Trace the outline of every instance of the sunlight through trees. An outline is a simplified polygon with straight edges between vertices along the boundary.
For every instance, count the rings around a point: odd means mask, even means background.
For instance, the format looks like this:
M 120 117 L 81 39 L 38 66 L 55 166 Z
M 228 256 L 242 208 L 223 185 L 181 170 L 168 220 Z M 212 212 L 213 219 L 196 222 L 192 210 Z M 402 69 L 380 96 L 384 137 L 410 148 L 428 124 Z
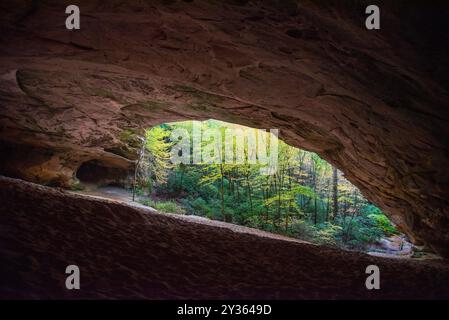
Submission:
M 214 120 L 201 121 L 201 132 L 194 133 L 192 129 L 192 121 L 164 124 L 147 130 L 136 172 L 136 183 L 141 202 L 163 212 L 183 213 L 215 219 L 286 235 L 318 243 L 356 249 L 361 249 L 381 238 L 397 233 L 396 229 L 381 211 L 366 200 L 358 189 L 345 179 L 341 172 L 322 159 L 317 154 L 292 147 L 280 140 L 275 140 L 278 147 L 276 169 L 272 174 L 262 174 L 260 168 L 267 165 L 250 161 L 248 143 L 243 143 L 244 160 L 240 163 L 230 163 L 223 161 L 216 163 L 171 163 L 170 154 L 176 142 L 172 134 L 174 130 L 183 129 L 192 135 L 204 133 L 211 128 L 216 128 L 225 136 L 224 131 L 228 128 L 236 128 L 244 130 L 254 129 Z M 190 151 L 192 158 L 201 159 L 196 153 L 210 145 L 212 140 L 192 137 L 201 143 L 201 148 L 196 148 L 189 143 L 184 151 Z M 215 149 L 221 160 L 225 152 L 225 144 L 222 140 Z M 236 140 L 231 140 L 232 148 L 242 147 Z M 260 130 L 263 134 L 270 135 L 270 133 Z

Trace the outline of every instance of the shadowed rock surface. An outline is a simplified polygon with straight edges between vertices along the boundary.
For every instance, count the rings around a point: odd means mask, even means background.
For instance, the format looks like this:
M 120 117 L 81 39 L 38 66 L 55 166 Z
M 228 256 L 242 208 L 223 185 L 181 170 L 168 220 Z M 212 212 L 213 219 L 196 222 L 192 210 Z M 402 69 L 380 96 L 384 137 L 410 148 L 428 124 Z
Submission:
M 78 1 L 81 11 L 81 30 L 69 31 L 64 28 L 67 1 L 20 1 L 1 4 L 0 72 L 0 173 L 45 184 L 69 187 L 77 183 L 76 174 L 79 167 L 87 161 L 100 161 L 103 167 L 127 171 L 136 155 L 137 137 L 145 127 L 175 120 L 212 118 L 262 128 L 280 128 L 282 138 L 292 145 L 316 152 L 343 171 L 348 179 L 371 201 L 377 205 L 417 243 L 424 242 L 443 255 L 449 256 L 449 237 L 448 74 L 448 37 L 444 27 L 449 19 L 447 2 L 382 2 L 381 31 L 369 31 L 364 28 L 364 1 L 328 1 L 324 2 L 267 0 L 263 1 Z
M 194 222 L 191 218 L 159 214 L 147 209 L 134 207 L 111 201 L 95 199 L 12 179 L 0 177 L 0 198 L 2 205 L 0 213 L 0 259 L 1 273 L 0 298 L 40 299 L 45 298 L 72 299 L 86 298 L 191 299 L 327 299 L 350 298 L 354 299 L 449 298 L 449 267 L 446 261 L 408 261 L 371 257 L 365 254 L 350 252 L 318 246 L 251 229 L 218 222 Z M 65 290 L 65 267 L 70 264 L 78 265 L 81 272 L 81 290 Z M 365 268 L 371 264 L 379 265 L 381 272 L 381 290 L 366 290 L 365 285 Z

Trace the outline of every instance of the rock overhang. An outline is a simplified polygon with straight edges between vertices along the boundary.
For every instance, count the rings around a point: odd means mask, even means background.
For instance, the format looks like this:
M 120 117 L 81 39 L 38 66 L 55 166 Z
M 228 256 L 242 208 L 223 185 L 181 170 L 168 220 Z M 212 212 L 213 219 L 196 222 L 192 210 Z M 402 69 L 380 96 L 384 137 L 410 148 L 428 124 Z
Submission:
M 95 159 L 112 163 L 118 167 L 131 168 L 136 156 L 136 137 L 147 127 L 171 121 L 212 118 L 266 129 L 279 127 L 281 135 L 288 143 L 317 153 L 344 172 L 347 178 L 361 190 L 367 198 L 379 206 L 417 242 L 423 241 L 444 255 L 449 255 L 448 162 L 448 65 L 444 55 L 448 43 L 441 30 L 435 29 L 430 37 L 427 25 L 417 24 L 420 20 L 440 25 L 447 12 L 447 7 L 424 8 L 422 18 L 385 1 L 382 30 L 375 32 L 364 31 L 360 12 L 346 3 L 321 5 L 313 2 L 302 2 L 299 8 L 291 1 L 281 8 L 278 1 L 254 1 L 213 3 L 204 1 L 172 1 L 168 3 L 157 1 L 139 5 L 80 1 L 83 18 L 81 30 L 70 32 L 64 29 L 64 5 L 57 1 L 45 1 L 33 7 L 28 1 L 3 11 L 0 66 L 1 97 L 0 142 L 2 149 L 2 171 L 33 181 L 66 187 L 75 181 L 77 168 L 84 162 Z

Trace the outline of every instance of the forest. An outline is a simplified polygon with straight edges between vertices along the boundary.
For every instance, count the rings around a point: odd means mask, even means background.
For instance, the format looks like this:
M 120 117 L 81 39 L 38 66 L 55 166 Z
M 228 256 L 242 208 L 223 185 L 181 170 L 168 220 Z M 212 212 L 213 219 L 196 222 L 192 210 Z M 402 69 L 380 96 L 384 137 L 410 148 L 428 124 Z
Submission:
M 365 250 L 367 246 L 383 237 L 387 237 L 399 233 L 380 209 L 365 199 L 359 190 L 346 179 L 341 172 L 314 153 L 292 147 L 266 131 L 213 120 L 201 121 L 188 121 L 162 124 L 147 130 L 135 169 L 133 185 L 133 194 L 140 203 L 154 208 L 161 212 L 194 215 L 241 225 L 321 244 L 356 250 Z M 223 132 L 230 128 L 236 128 L 244 132 L 251 130 L 257 131 L 257 137 L 266 135 L 266 140 L 275 139 L 277 150 L 277 162 L 276 169 L 268 174 L 263 174 L 261 168 L 267 165 L 249 160 L 249 156 L 251 143 L 240 144 L 236 139 L 231 141 L 233 148 L 242 148 L 245 156 L 242 161 L 230 163 L 224 161 L 180 162 L 172 161 L 178 138 L 175 133 L 181 130 L 192 135 L 204 133 L 211 129 Z M 202 149 L 214 144 L 219 158 L 224 159 L 226 141 L 200 139 Z M 198 149 L 188 144 L 188 151 L 194 156 Z M 194 133 L 193 126 L 200 126 L 200 132 Z

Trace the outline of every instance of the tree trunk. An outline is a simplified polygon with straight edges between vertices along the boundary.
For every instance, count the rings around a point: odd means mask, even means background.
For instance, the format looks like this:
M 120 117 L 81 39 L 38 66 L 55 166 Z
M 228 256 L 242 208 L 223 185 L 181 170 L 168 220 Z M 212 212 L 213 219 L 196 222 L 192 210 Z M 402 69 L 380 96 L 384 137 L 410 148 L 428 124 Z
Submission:
M 338 214 L 338 172 L 337 168 L 333 167 L 333 218 L 332 218 L 334 222 Z
M 238 179 L 236 182 L 236 188 L 237 202 L 240 203 L 240 194 L 239 187 L 240 183 Z
M 313 222 L 316 226 L 317 222 L 317 183 L 317 175 L 316 170 L 317 170 L 315 161 L 312 160 L 313 166 L 313 176 L 312 176 L 314 195 L 314 213 Z
M 136 186 L 137 174 L 138 167 L 139 163 L 138 159 L 135 165 L 134 175 L 133 182 L 133 190 L 132 201 L 135 201 Z
M 136 185 L 137 181 L 137 177 L 140 164 L 140 163 L 143 158 L 143 157 L 145 150 L 145 139 L 142 143 L 142 146 L 139 152 L 138 158 L 135 164 L 134 176 L 133 183 L 133 192 L 132 201 L 135 201 Z
M 250 209 L 251 215 L 253 212 L 253 206 L 252 193 L 252 189 L 250 183 L 249 177 L 249 173 L 247 173 L 246 176 L 247 191 L 248 197 L 250 204 Z
M 275 191 L 277 194 L 278 198 L 277 205 L 278 203 L 277 208 L 276 221 L 277 225 L 275 225 L 276 228 L 279 224 L 279 223 L 281 216 L 281 192 L 280 187 L 278 184 L 278 175 L 277 173 L 274 177 L 274 183 Z
M 226 221 L 225 213 L 224 202 L 224 176 L 223 164 L 220 164 L 221 182 L 221 213 L 223 221 Z

